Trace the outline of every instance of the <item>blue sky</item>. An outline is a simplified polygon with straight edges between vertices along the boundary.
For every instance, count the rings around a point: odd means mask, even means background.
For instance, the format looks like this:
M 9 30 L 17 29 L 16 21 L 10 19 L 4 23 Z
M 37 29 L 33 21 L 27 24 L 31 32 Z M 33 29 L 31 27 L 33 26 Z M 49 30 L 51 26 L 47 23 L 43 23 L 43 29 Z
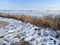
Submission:
M 39 10 L 50 9 L 54 9 L 52 10 L 56 9 L 60 9 L 60 0 L 0 0 L 0 10 Z

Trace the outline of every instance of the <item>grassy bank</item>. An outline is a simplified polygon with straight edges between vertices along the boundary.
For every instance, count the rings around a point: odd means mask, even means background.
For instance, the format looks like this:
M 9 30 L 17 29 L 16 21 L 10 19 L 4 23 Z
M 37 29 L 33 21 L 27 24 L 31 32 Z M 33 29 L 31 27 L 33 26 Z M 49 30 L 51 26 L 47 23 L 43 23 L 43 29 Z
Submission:
M 48 28 L 47 27 L 51 28 L 55 30 L 57 29 L 60 30 L 60 21 L 56 21 L 52 19 L 48 18 L 41 18 L 28 16 L 22 15 L 18 15 L 10 14 L 6 14 L 0 13 L 0 17 L 3 17 L 12 18 L 23 21 L 24 22 L 30 22 L 30 23 L 40 27 Z

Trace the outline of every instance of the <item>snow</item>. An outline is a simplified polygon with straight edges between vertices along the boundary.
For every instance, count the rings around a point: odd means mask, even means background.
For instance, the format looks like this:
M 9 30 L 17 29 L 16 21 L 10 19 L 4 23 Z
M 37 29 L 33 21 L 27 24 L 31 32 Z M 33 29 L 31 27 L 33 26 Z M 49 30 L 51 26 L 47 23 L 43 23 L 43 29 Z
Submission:
M 0 10 L 0 13 L 4 13 L 13 14 L 17 15 L 16 14 L 20 15 L 24 14 L 22 15 L 32 16 L 43 17 L 43 16 L 52 15 L 54 18 L 54 15 L 59 15 L 60 14 L 60 10 Z
M 20 43 L 20 40 L 23 39 L 26 41 L 30 42 L 31 44 L 32 45 L 59 45 L 60 43 L 60 37 L 56 38 L 57 34 L 58 36 L 57 32 L 52 30 L 53 29 L 45 28 L 40 28 L 32 24 L 23 22 L 21 21 L 9 18 L 4 18 L 0 17 L 1 22 L 2 20 L 8 22 L 9 24 L 0 28 L 0 45 L 5 44 L 6 45 L 10 45 L 12 43 Z M 36 29 L 37 29 L 37 30 L 36 31 Z

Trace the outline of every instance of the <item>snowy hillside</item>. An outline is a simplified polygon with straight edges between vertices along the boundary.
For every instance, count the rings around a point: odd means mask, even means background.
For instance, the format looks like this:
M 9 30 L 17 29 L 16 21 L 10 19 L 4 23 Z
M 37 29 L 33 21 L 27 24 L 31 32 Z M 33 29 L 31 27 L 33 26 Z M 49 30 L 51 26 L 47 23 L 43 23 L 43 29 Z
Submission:
M 58 34 L 56 34 L 58 33 L 52 30 L 53 29 L 45 28 L 40 28 L 32 24 L 19 21 L 14 19 L 8 18 L 4 18 L 0 17 L 0 21 L 5 21 L 9 23 L 9 24 L 1 27 L 0 30 L 0 45 L 10 45 L 14 44 L 15 45 L 21 45 L 21 40 L 24 39 L 24 41 L 28 41 L 31 45 L 60 45 L 60 38 Z M 28 44 L 27 43 L 27 45 L 28 45 Z

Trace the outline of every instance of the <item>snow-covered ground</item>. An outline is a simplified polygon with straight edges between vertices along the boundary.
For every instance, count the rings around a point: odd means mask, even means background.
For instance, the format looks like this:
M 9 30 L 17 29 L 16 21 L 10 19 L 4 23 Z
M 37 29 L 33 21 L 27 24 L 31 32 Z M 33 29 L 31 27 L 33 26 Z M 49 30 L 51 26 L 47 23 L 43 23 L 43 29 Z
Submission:
M 1 16 L 0 19 L 1 21 L 5 21 L 8 22 L 9 24 L 0 28 L 0 45 L 6 44 L 5 45 L 10 45 L 11 43 L 19 43 L 18 45 L 20 45 L 20 41 L 21 39 L 24 39 L 25 41 L 28 41 L 31 45 L 60 45 L 60 37 L 58 37 L 59 35 L 57 34 L 57 32 L 53 31 L 52 29 L 49 29 L 49 28 L 40 28 L 34 25 L 29 23 L 22 22 L 14 19 L 11 19 L 11 18 L 2 18 Z M 17 45 L 17 44 L 16 45 Z

